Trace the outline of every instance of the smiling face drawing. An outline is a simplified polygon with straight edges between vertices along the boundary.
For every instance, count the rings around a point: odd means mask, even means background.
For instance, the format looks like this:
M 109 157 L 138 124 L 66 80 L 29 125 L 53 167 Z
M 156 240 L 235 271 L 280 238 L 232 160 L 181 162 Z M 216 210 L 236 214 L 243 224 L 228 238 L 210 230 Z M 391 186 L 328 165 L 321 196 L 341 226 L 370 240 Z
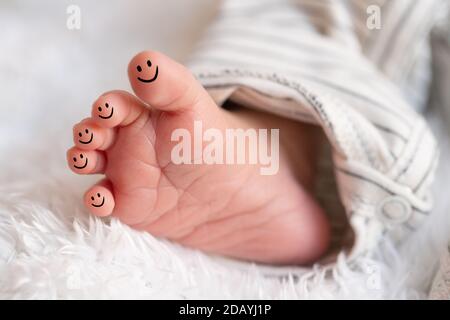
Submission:
M 102 119 L 109 119 L 113 116 L 114 112 L 114 108 L 107 103 L 106 102 L 103 106 L 99 106 L 97 109 L 99 113 L 98 112 L 98 116 Z
M 103 206 L 105 202 L 105 197 L 103 196 L 99 193 L 96 194 L 97 198 L 97 199 L 93 196 L 91 196 L 92 203 L 91 204 L 93 207 L 98 208 Z M 96 200 L 103 199 L 100 201 L 98 201 Z
M 144 66 L 145 70 L 143 69 L 141 65 L 137 65 L 136 68 L 140 75 L 136 78 L 140 81 L 146 83 L 150 83 L 156 80 L 158 76 L 158 66 L 155 67 L 155 70 L 153 75 L 151 75 L 152 64 L 150 60 L 146 60 L 146 66 Z
M 85 129 L 84 131 L 80 131 L 78 134 L 78 136 L 81 138 L 78 141 L 82 144 L 90 144 L 92 142 L 93 138 L 93 133 L 88 130 L 90 129 Z M 82 140 L 85 138 L 84 135 L 85 133 L 87 137 L 87 141 Z M 89 135 L 90 133 L 90 137 Z
M 74 169 L 75 168 L 80 170 L 81 169 L 87 168 L 86 167 L 88 164 L 88 158 L 83 155 L 84 154 L 79 154 L 79 157 L 75 156 L 72 158 L 73 162 Z M 84 160 L 84 164 L 82 164 L 83 162 Z
M 98 216 L 102 217 L 110 215 L 112 213 L 115 206 L 114 196 L 109 188 L 107 183 L 103 181 L 96 185 L 95 185 L 84 194 L 84 204 L 89 208 L 91 212 Z

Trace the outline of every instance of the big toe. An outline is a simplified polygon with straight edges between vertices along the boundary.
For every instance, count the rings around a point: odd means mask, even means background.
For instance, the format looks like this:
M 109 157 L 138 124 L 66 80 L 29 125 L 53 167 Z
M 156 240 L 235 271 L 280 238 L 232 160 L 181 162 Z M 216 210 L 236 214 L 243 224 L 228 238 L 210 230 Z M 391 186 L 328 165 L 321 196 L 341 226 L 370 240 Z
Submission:
M 161 53 L 154 51 L 143 51 L 135 56 L 128 65 L 128 74 L 131 85 L 136 95 L 152 107 L 164 111 L 176 111 L 189 109 L 201 104 L 199 102 L 207 100 L 212 101 L 208 94 L 187 68 Z

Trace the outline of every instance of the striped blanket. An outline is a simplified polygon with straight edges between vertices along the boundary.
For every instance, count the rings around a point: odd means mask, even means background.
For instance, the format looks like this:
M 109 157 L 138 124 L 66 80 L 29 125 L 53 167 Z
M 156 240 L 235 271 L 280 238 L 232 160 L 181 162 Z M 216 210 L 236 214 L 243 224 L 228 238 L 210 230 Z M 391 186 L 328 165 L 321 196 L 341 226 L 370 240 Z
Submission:
M 411 0 L 320 0 L 228 0 L 223 3 L 217 20 L 204 36 L 188 63 L 191 69 L 219 104 L 231 100 L 248 107 L 319 125 L 323 128 L 331 147 L 332 166 L 338 191 L 338 198 L 349 224 L 341 238 L 351 239 L 347 252 L 351 260 L 368 254 L 384 240 L 402 241 L 422 224 L 432 208 L 430 188 L 438 156 L 438 145 L 420 113 L 428 98 L 427 90 L 431 77 L 430 32 L 446 9 L 444 2 L 436 0 L 419 1 Z M 334 220 L 338 216 L 339 206 L 325 206 Z M 325 188 L 320 193 L 328 193 Z

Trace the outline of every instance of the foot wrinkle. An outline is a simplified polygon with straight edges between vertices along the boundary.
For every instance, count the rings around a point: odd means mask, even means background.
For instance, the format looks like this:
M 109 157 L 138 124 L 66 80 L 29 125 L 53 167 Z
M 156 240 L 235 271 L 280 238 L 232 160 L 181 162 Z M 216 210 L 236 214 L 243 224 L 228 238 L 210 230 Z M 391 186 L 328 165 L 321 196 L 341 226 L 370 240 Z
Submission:
M 143 160 L 142 159 L 134 158 L 134 160 L 138 162 L 143 164 L 144 166 L 149 167 L 156 169 L 157 169 L 157 170 L 160 174 L 160 175 L 162 174 L 161 170 L 158 166 Z
M 158 109 L 162 109 L 163 110 L 172 105 L 176 103 L 177 101 L 182 100 L 183 97 L 189 95 L 192 89 L 197 89 L 194 87 L 198 84 L 194 81 L 190 81 L 188 86 L 185 90 L 181 91 L 169 102 L 163 105 L 158 107 Z M 187 109 L 194 108 L 197 104 L 202 89 L 200 87 L 199 89 L 192 99 L 191 97 L 190 101 L 186 101 L 183 106 L 178 106 L 175 108 L 170 108 L 174 110 L 169 111 L 170 113 L 177 114 L 186 111 Z
M 132 96 L 126 95 L 126 99 L 130 107 L 128 109 L 128 113 L 123 122 L 128 124 L 124 127 L 129 126 L 134 124 L 139 120 L 143 113 L 148 110 L 148 109 L 142 106 L 138 108 L 139 110 L 135 120 L 128 123 L 128 119 L 132 116 L 133 108 L 137 108 L 133 105 L 137 102 L 133 101 Z
M 154 132 L 153 126 L 152 128 L 151 117 L 150 112 L 143 112 L 147 115 L 144 116 L 146 117 L 145 122 L 143 122 L 142 126 L 138 127 L 139 132 L 141 132 L 146 128 L 147 128 L 148 123 L 150 122 L 150 126 L 149 126 Z M 149 142 L 151 142 L 151 144 L 154 148 L 154 144 L 149 138 Z M 145 137 L 149 137 L 148 136 L 145 132 L 143 133 Z M 141 116 L 138 117 L 142 117 L 142 114 Z
M 218 222 L 226 220 L 227 218 L 231 218 L 241 214 L 247 214 L 253 212 L 257 212 L 268 206 L 272 203 L 273 203 L 276 196 L 273 196 L 273 197 L 266 201 L 265 201 L 260 205 L 253 209 L 244 211 L 242 212 L 238 212 L 234 214 L 220 218 L 209 221 L 209 222 L 213 223 L 214 222 Z M 271 218 L 273 216 L 267 216 Z M 222 209 L 224 210 L 226 210 L 226 208 Z M 222 213 L 222 210 L 221 211 L 218 212 Z
M 154 191 L 156 194 L 156 199 L 157 197 L 158 192 L 157 188 L 151 188 L 144 186 L 139 186 L 137 187 L 132 188 L 125 190 L 121 190 L 118 188 L 117 187 L 118 194 L 119 192 L 122 196 L 126 196 L 138 190 L 144 189 L 146 191 Z M 142 219 L 139 221 L 131 224 L 127 224 L 133 227 L 138 226 L 144 223 L 148 218 L 150 214 L 150 213 L 146 215 L 143 215 L 143 219 Z M 156 202 L 155 200 L 152 207 L 153 208 L 149 211 L 152 212 L 155 210 Z
M 145 228 L 149 228 L 152 224 L 157 223 L 160 219 L 162 217 L 169 212 L 175 208 L 179 210 L 180 195 L 179 195 L 175 205 L 173 208 L 168 208 L 170 209 L 165 210 L 156 217 L 152 216 L 151 212 L 148 217 L 144 220 L 149 220 L 150 217 L 155 218 L 150 221 L 146 221 L 144 225 L 140 227 Z M 180 190 L 174 186 L 172 182 L 162 170 L 161 169 L 160 174 L 158 180 L 157 185 L 155 189 L 159 190 L 165 188 L 173 188 L 178 191 Z M 170 184 L 170 186 L 166 186 L 162 187 L 161 182 L 163 175 Z M 156 207 L 158 206 L 158 202 L 159 198 L 157 196 L 152 212 L 154 212 Z
M 181 194 L 179 194 L 179 202 L 181 201 L 184 194 L 188 194 L 189 195 L 198 202 L 200 203 L 203 201 L 201 201 L 196 197 L 195 197 L 189 192 L 188 191 L 189 188 L 192 188 L 192 185 L 195 183 L 205 175 L 200 175 L 193 180 L 187 187 L 183 188 L 178 187 L 171 179 L 168 174 L 165 173 L 163 169 L 161 169 L 162 174 L 164 174 L 164 176 L 169 182 L 176 190 L 181 191 Z
M 234 233 L 242 233 L 242 230 L 245 229 L 255 230 L 256 229 L 261 230 L 263 226 L 270 222 L 272 220 L 273 216 L 268 216 L 267 218 L 263 220 L 259 223 L 255 225 L 250 226 L 243 226 L 229 230 L 231 231 L 224 235 L 214 240 L 224 244 L 227 242 L 225 241 L 220 241 L 221 239 L 219 238 L 224 238 L 229 237 L 231 238 Z M 240 245 L 245 242 L 248 243 L 252 241 L 261 237 L 261 234 L 245 239 L 239 239 L 238 243 L 229 243 L 225 246 L 221 247 L 223 249 L 229 249 Z M 247 232 L 244 234 L 251 234 L 251 232 Z M 220 247 L 216 247 L 215 249 L 220 249 Z M 208 241 L 212 240 L 208 237 Z
M 165 210 L 154 219 L 150 220 L 152 221 L 147 221 L 151 218 L 155 217 L 151 215 L 156 209 L 158 206 L 159 197 L 158 196 L 159 191 L 164 188 L 173 188 L 177 190 L 175 186 L 173 186 L 171 181 L 166 177 L 166 178 L 172 186 L 166 186 L 162 187 L 161 184 L 161 180 L 163 175 L 165 176 L 163 172 L 159 169 L 159 175 L 157 183 L 155 187 L 148 187 L 142 186 L 131 189 L 134 191 L 141 189 L 150 189 L 155 191 L 156 195 L 155 194 L 156 200 L 153 204 L 152 208 L 148 214 L 147 214 L 143 220 L 138 223 L 133 224 L 133 226 L 137 226 L 145 228 L 156 222 L 163 216 L 173 208 L 166 210 Z M 176 202 L 176 206 L 178 206 L 179 200 L 179 198 Z M 148 163 L 142 161 L 143 165 Z M 149 165 L 153 167 L 155 166 L 151 165 Z M 145 224 L 142 226 L 140 225 Z
M 273 203 L 273 197 L 256 208 L 251 210 L 242 211 L 228 216 L 213 220 L 207 221 L 206 224 L 202 224 L 194 227 L 191 233 L 179 239 L 181 241 L 193 234 L 196 231 L 201 228 L 209 225 L 219 223 L 228 220 L 237 216 L 244 216 L 253 214 L 257 214 L 262 208 L 267 207 L 271 203 Z M 249 228 L 250 226 L 242 225 L 239 227 L 231 230 L 223 235 L 219 235 L 219 238 L 223 238 L 231 234 L 232 234 L 236 231 L 240 231 L 243 229 Z M 262 225 L 274 217 L 270 215 L 267 215 L 267 218 L 260 223 L 255 226 L 251 226 L 250 228 L 258 227 Z M 207 238 L 209 242 L 212 238 Z
M 236 188 L 236 190 L 232 195 L 222 209 L 218 210 L 217 213 L 219 216 L 225 211 L 234 200 L 239 193 L 243 186 L 247 185 L 251 179 L 252 175 L 251 177 L 250 171 L 247 171 L 247 175 L 246 175 L 245 179 L 240 186 L 241 187 Z
M 236 233 L 245 234 L 250 234 L 250 232 L 243 233 L 242 230 L 249 229 L 254 229 L 258 228 L 268 222 L 265 220 L 260 223 L 252 226 L 251 227 L 243 225 L 231 229 L 224 234 L 220 234 L 215 238 L 207 237 L 209 238 L 205 239 L 209 248 L 212 244 L 213 250 L 218 250 L 229 249 L 240 245 L 244 242 L 248 242 L 249 239 L 239 239 L 238 243 L 227 243 L 227 241 L 223 241 L 224 238 L 232 238 L 232 235 Z M 197 228 L 202 226 L 199 226 L 194 229 L 192 233 L 187 236 L 178 240 L 182 242 L 189 236 L 193 234 Z M 227 244 L 224 246 L 220 247 L 214 247 L 214 243 Z M 254 212 L 240 213 L 244 215 L 254 214 Z M 203 242 L 198 242 L 194 244 L 201 247 Z M 254 236 L 255 239 L 261 236 Z

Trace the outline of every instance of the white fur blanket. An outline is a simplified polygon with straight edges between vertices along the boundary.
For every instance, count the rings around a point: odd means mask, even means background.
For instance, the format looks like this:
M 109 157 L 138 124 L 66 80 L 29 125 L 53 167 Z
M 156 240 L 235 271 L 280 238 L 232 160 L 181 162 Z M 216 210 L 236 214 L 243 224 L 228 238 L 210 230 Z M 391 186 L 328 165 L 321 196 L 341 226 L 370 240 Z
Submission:
M 0 32 L 0 298 L 157 298 L 289 298 L 425 298 L 441 251 L 445 248 L 449 236 L 450 224 L 448 186 L 450 179 L 448 134 L 438 117 L 432 115 L 443 149 L 436 187 L 436 209 L 425 226 L 400 248 L 386 246 L 376 260 L 363 261 L 361 270 L 350 270 L 341 256 L 336 271 L 329 280 L 313 270 L 299 278 L 295 275 L 305 271 L 297 268 L 268 268 L 205 255 L 130 229 L 116 221 L 94 219 L 82 208 L 81 197 L 85 189 L 97 179 L 75 176 L 66 169 L 65 151 L 71 144 L 71 125 L 89 114 L 91 102 L 103 91 L 119 88 L 127 89 L 126 64 L 135 52 L 147 48 L 163 50 L 175 58 L 183 57 L 213 14 L 215 3 L 208 0 L 172 1 L 157 2 L 112 1 L 108 10 L 91 1 L 78 1 L 82 16 L 81 30 L 66 29 L 66 3 L 53 4 L 8 1 L 0 3 L 0 20 L 3 26 Z

